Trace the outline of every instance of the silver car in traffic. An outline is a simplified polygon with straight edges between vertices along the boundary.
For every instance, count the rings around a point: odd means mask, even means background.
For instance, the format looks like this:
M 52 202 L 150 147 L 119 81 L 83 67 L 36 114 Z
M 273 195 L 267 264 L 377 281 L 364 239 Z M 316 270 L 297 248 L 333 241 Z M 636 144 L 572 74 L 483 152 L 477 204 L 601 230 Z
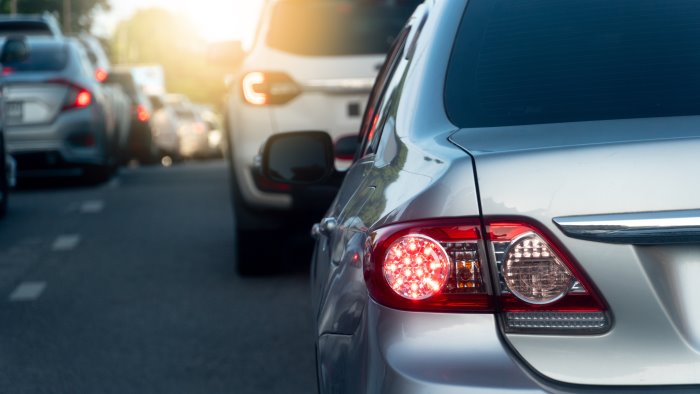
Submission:
M 317 241 L 311 272 L 313 317 L 320 391 L 352 393 L 488 393 L 700 392 L 700 201 L 695 194 L 700 158 L 700 8 L 694 0 L 537 0 L 428 0 L 418 9 L 394 46 L 381 73 L 364 116 L 360 145 L 352 167 L 344 175 L 333 171 L 331 138 L 323 132 L 298 132 L 272 137 L 262 151 L 261 170 L 269 179 L 290 184 L 297 199 L 345 177 L 326 216 L 312 229 Z
M 36 38 L 26 38 L 28 52 L 25 58 L 9 59 L 3 63 L 4 107 L 7 149 L 17 162 L 19 177 L 66 175 L 83 175 L 100 180 L 109 177 L 117 164 L 118 145 L 115 138 L 113 116 L 107 104 L 99 82 L 95 78 L 95 73 L 82 46 L 72 39 Z

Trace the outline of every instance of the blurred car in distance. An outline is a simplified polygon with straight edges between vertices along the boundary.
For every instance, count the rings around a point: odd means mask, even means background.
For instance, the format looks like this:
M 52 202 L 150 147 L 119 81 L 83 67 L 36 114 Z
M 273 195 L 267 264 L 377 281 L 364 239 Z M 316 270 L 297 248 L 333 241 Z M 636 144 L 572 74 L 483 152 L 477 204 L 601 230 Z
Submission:
M 151 164 L 157 162 L 160 158 L 160 153 L 157 145 L 154 140 L 152 124 L 151 121 L 153 109 L 150 101 L 140 85 L 138 84 L 131 66 L 119 65 L 113 67 L 106 80 L 107 84 L 118 84 L 128 96 L 131 101 L 131 112 L 130 130 L 128 142 L 128 150 L 125 156 L 127 159 L 136 159 L 143 164 Z
M 361 128 L 362 144 L 326 216 L 312 230 L 317 240 L 311 271 L 312 302 L 320 393 L 428 393 L 486 392 L 503 393 L 666 392 L 691 393 L 700 390 L 700 315 L 697 279 L 700 274 L 700 213 L 695 183 L 700 161 L 700 77 L 700 31 L 695 27 L 700 11 L 693 0 L 638 1 L 588 1 L 453 0 L 424 2 L 400 35 L 375 85 Z M 261 162 L 263 172 L 271 181 L 289 184 L 301 200 L 307 188 L 334 181 L 333 146 L 330 134 L 311 131 L 273 135 L 265 146 Z
M 180 151 L 180 138 L 179 133 L 180 121 L 174 107 L 166 102 L 165 98 L 161 95 L 150 95 L 149 99 L 153 108 L 152 125 L 154 140 L 162 156 L 169 156 L 171 160 L 178 160 L 181 158 Z
M 226 150 L 227 150 L 223 127 L 220 117 L 211 107 L 203 105 L 198 105 L 199 112 L 206 128 L 206 143 L 202 145 L 200 156 L 203 158 L 221 158 Z
M 34 14 L 0 15 L 0 37 L 6 37 L 12 35 L 35 36 L 47 36 L 59 38 L 63 36 L 60 26 L 55 16 L 47 12 L 42 14 Z
M 356 136 L 365 104 L 376 75 L 384 60 L 389 46 L 418 4 L 419 0 L 357 2 L 336 0 L 326 1 L 313 0 L 305 1 L 275 0 L 266 3 L 254 43 L 241 65 L 228 95 L 225 117 L 228 129 L 230 163 L 234 181 L 233 202 L 236 219 L 237 258 L 236 267 L 241 275 L 266 269 L 260 265 L 260 242 L 270 238 L 274 232 L 291 233 L 306 233 L 308 217 L 322 214 L 323 203 L 308 207 L 293 206 L 289 188 L 285 185 L 264 180 L 254 168 L 254 159 L 266 138 L 276 133 L 297 130 L 325 130 L 336 139 L 349 135 Z
M 94 71 L 82 46 L 73 39 L 62 39 L 34 37 L 21 40 L 28 49 L 23 57 L 8 57 L 2 60 L 3 70 L 5 127 L 7 148 L 17 162 L 18 177 L 66 175 L 81 175 L 97 181 L 109 178 L 117 166 L 118 155 L 111 113 L 101 85 L 94 77 Z
M 121 85 L 114 83 L 108 83 L 108 76 L 112 69 L 110 61 L 99 39 L 88 34 L 82 33 L 75 37 L 84 47 L 91 63 L 95 71 L 95 79 L 103 84 L 103 91 L 113 117 L 115 133 L 115 138 L 117 142 L 120 159 L 123 162 L 128 151 L 128 145 L 131 127 L 131 99 L 124 91 Z
M 200 157 L 204 150 L 208 148 L 208 133 L 207 126 L 201 116 L 199 109 L 185 96 L 181 94 L 169 94 L 165 96 L 165 100 L 168 105 L 172 106 L 179 121 L 178 131 L 179 141 L 179 155 L 183 158 L 195 158 Z

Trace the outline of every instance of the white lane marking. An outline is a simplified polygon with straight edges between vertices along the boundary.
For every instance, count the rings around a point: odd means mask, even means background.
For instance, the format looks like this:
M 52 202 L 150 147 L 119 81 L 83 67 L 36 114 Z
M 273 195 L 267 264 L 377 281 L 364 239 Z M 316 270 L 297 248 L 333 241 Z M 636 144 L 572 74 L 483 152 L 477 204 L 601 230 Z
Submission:
M 32 301 L 38 299 L 44 291 L 46 287 L 46 282 L 24 282 L 19 285 L 9 296 L 9 300 L 15 302 Z
M 52 246 L 52 251 L 68 251 L 74 249 L 80 243 L 81 237 L 78 235 L 61 235 L 55 240 Z
M 102 211 L 104 207 L 104 201 L 98 200 L 94 200 L 90 201 L 86 201 L 81 204 L 80 211 L 82 213 L 89 214 L 94 213 L 98 213 Z

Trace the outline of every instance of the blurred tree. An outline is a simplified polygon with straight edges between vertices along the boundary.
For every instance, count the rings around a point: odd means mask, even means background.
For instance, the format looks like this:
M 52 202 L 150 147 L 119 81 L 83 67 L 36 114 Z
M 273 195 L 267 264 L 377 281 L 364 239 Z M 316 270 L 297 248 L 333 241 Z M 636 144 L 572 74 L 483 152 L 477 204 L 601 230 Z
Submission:
M 158 8 L 138 10 L 129 20 L 124 21 L 117 26 L 112 42 L 112 54 L 115 63 L 130 64 L 160 64 L 165 72 L 167 89 L 171 92 L 185 94 L 195 101 L 218 105 L 224 92 L 223 80 L 227 70 L 209 63 L 207 58 L 209 44 L 198 35 L 196 29 L 186 16 Z
M 58 16 L 61 21 L 63 20 L 64 1 L 70 1 L 71 19 L 71 30 L 75 32 L 80 31 L 90 31 L 94 20 L 95 12 L 99 10 L 109 11 L 110 7 L 110 0 L 17 0 L 17 7 L 18 13 L 37 13 L 50 12 Z M 12 0 L 0 0 L 0 12 L 9 14 Z

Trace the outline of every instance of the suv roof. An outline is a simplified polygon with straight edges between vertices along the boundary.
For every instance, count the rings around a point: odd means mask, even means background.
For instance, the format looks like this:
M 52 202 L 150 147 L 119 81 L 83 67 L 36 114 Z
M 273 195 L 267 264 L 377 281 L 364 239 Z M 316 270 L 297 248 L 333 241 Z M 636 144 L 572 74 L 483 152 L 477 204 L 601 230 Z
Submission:
M 64 37 L 60 26 L 55 16 L 47 12 L 42 14 L 27 14 L 5 15 L 0 15 L 0 36 L 6 36 L 20 34 L 22 35 Z

